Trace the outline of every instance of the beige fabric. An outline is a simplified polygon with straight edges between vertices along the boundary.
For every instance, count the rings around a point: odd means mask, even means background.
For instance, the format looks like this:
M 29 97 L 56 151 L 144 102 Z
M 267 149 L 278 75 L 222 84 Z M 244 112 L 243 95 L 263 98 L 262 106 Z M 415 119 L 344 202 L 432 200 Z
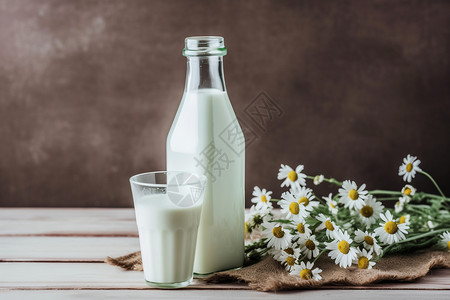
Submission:
M 374 269 L 368 270 L 363 270 L 353 267 L 346 269 L 339 268 L 329 257 L 323 256 L 318 259 L 315 265 L 323 270 L 321 274 L 322 281 L 303 280 L 298 277 L 289 275 L 279 263 L 268 257 L 257 263 L 238 270 L 229 271 L 217 273 L 205 279 L 207 282 L 220 282 L 239 281 L 248 283 L 251 288 L 263 291 L 274 291 L 318 287 L 322 285 L 338 284 L 353 285 L 365 285 L 385 280 L 392 281 L 413 281 L 425 275 L 433 268 L 450 268 L 450 253 L 441 251 L 424 251 L 406 255 L 399 255 L 389 256 L 382 259 L 375 265 Z M 116 258 L 107 258 L 106 262 L 113 265 L 116 265 L 128 270 L 142 270 L 142 264 L 140 252 L 136 252 L 128 255 Z

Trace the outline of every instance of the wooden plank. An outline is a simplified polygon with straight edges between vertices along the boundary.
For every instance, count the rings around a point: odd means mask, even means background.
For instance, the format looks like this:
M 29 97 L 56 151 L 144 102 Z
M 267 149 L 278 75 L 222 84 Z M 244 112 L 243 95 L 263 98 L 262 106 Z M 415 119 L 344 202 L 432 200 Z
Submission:
M 139 271 L 125 271 L 117 267 L 111 266 L 105 263 L 52 263 L 4 262 L 0 264 L 0 289 L 153 289 L 146 285 L 144 279 L 144 273 Z M 189 288 L 203 289 L 207 288 L 226 289 L 248 289 L 247 285 L 236 284 L 228 285 L 224 284 L 220 284 L 207 285 L 204 281 L 196 279 Z
M 29 237 L 0 237 L 0 261 L 88 261 L 103 262 L 108 255 L 114 257 L 127 254 L 132 252 L 139 251 L 139 241 L 137 237 L 37 237 L 31 236 Z
M 117 220 L 115 221 L 125 220 L 134 221 L 135 217 L 133 208 L 8 208 L 2 207 L 0 210 L 0 220 L 56 220 L 79 219 L 94 220 L 92 219 L 101 220 Z
M 142 272 L 132 271 L 124 271 L 120 268 L 100 263 L 52 263 L 4 262 L 0 264 L 0 288 L 7 289 L 59 289 L 63 288 L 68 289 L 149 289 L 144 282 L 144 276 Z M 381 283 L 363 287 L 343 286 L 333 286 L 323 287 L 323 289 L 388 289 L 435 290 L 450 290 L 450 269 L 436 269 L 428 276 L 414 283 Z M 230 288 L 247 289 L 247 285 L 231 285 L 217 284 L 209 285 L 200 280 L 195 280 L 194 284 L 188 288 L 207 289 L 228 289 Z
M 0 236 L 29 236 L 31 235 L 44 236 L 138 236 L 134 213 L 133 209 L 102 209 L 90 208 L 84 209 L 76 208 L 41 208 L 37 209 L 21 208 L 2 208 L 0 211 Z
M 266 293 L 249 290 L 220 290 L 214 291 L 188 290 L 184 289 L 182 290 L 0 290 L 0 299 L 17 300 L 27 299 L 40 300 L 65 299 L 136 299 L 183 299 L 187 300 L 206 299 L 224 300 L 235 299 L 260 300 L 269 299 L 296 299 L 320 300 L 327 299 L 339 300 L 358 299 L 372 300 L 387 299 L 398 299 L 421 300 L 423 299 L 446 300 L 450 297 L 448 291 L 416 291 L 388 290 L 375 290 L 362 292 L 355 290 L 311 290 L 271 293 Z

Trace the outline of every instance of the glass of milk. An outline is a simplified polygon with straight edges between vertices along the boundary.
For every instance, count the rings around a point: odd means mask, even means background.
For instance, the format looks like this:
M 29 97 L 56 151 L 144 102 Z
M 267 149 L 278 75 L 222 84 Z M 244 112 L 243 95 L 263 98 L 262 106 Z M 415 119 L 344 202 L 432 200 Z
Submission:
M 203 175 L 187 172 L 170 171 L 168 172 L 163 171 L 139 174 L 131 177 L 130 181 L 133 197 L 145 278 L 148 285 L 160 288 L 178 288 L 187 286 L 191 283 L 193 276 L 193 268 L 197 236 L 204 195 L 204 190 L 207 178 Z

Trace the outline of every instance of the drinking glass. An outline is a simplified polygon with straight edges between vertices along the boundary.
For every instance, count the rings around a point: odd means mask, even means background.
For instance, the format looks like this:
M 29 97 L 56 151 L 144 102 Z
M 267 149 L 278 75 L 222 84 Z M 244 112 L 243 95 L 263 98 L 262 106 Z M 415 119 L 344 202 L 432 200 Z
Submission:
M 186 172 L 170 171 L 160 171 L 140 174 L 131 177 L 130 181 L 133 197 L 145 279 L 148 285 L 159 288 L 178 288 L 187 286 L 191 283 L 193 276 L 193 268 L 198 228 L 203 202 L 205 184 L 207 180 L 204 175 Z

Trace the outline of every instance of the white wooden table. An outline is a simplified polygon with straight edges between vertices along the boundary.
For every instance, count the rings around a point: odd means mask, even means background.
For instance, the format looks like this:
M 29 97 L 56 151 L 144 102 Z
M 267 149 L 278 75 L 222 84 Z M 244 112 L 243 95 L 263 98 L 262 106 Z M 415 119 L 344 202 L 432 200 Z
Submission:
M 135 271 L 124 271 L 119 268 L 108 265 L 103 262 L 106 256 L 120 256 L 139 249 L 134 213 L 132 209 L 29 208 L 0 208 L 0 299 L 126 299 L 172 298 L 195 299 L 263 299 L 275 297 L 274 293 L 264 293 L 251 290 L 244 284 L 208 284 L 198 279 L 188 288 L 180 290 L 159 290 L 148 287 L 144 282 L 143 273 Z M 319 290 L 308 290 L 276 293 L 277 298 L 294 299 L 326 299 L 330 297 L 348 300 L 350 296 L 362 299 L 377 299 L 384 297 L 399 299 L 405 298 L 412 299 L 450 299 L 450 269 L 436 269 L 416 283 L 383 283 L 364 287 L 336 286 L 323 287 Z

